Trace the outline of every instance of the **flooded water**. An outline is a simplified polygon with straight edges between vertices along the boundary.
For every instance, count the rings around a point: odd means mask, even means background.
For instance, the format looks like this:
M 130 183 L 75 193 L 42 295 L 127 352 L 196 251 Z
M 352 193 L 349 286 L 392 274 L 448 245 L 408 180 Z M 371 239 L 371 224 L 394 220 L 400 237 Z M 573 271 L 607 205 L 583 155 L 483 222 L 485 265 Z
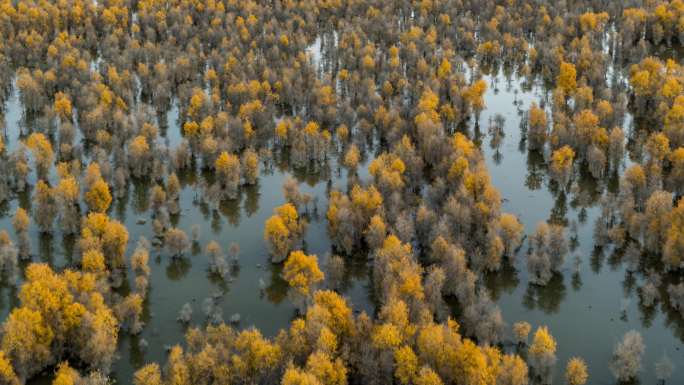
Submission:
M 488 283 L 508 325 L 525 320 L 534 327 L 546 324 L 558 343 L 555 383 L 564 383 L 563 375 L 566 363 L 571 357 L 579 356 L 585 359 L 589 370 L 591 384 L 614 384 L 615 380 L 607 366 L 614 348 L 626 332 L 634 329 L 642 334 L 646 347 L 640 380 L 642 384 L 657 384 L 654 364 L 666 353 L 676 366 L 670 383 L 684 383 L 684 322 L 678 314 L 662 303 L 649 310 L 640 306 L 636 288 L 642 283 L 639 277 L 627 274 L 625 266 L 612 258 L 608 249 L 598 253 L 594 248 L 593 231 L 596 219 L 600 213 L 600 199 L 603 188 L 586 172 L 582 173 L 577 190 L 566 194 L 552 190 L 542 154 L 530 153 L 520 145 L 522 111 L 528 111 L 532 102 L 545 98 L 540 86 L 526 91 L 519 80 L 513 80 L 509 85 L 500 72 L 497 76 L 487 78 L 490 86 L 485 97 L 487 108 L 480 118 L 481 130 L 485 133 L 490 118 L 500 113 L 505 119 L 505 136 L 497 152 L 489 145 L 490 137 L 483 137 L 481 148 L 487 159 L 487 164 L 492 182 L 500 192 L 504 201 L 501 210 L 517 215 L 525 227 L 525 233 L 529 235 L 540 221 L 563 219 L 578 226 L 576 234 L 570 231 L 576 242 L 566 258 L 562 275 L 556 275 L 546 287 L 529 284 L 524 256 L 527 244 L 521 250 L 515 264 L 516 272 L 506 272 L 488 277 Z M 625 131 L 635 129 L 629 126 L 630 119 L 626 119 Z M 575 269 L 575 257 L 580 257 L 579 270 Z M 623 302 L 629 304 L 623 314 Z M 621 168 L 621 173 L 626 168 L 626 159 Z
M 150 254 L 150 286 L 144 306 L 143 320 L 146 325 L 142 333 L 133 337 L 121 331 L 119 341 L 119 359 L 113 366 L 112 377 L 122 384 L 129 383 L 135 370 L 149 361 L 164 362 L 167 348 L 175 344 L 181 344 L 187 328 L 177 321 L 180 309 L 187 302 L 193 307 L 192 326 L 203 326 L 207 319 L 202 308 L 203 299 L 220 294 L 219 304 L 226 323 L 233 314 L 240 314 L 239 327 L 257 327 L 265 336 L 274 336 L 296 316 L 296 310 L 287 297 L 287 284 L 280 275 L 283 266 L 271 264 L 263 235 L 263 225 L 276 207 L 286 203 L 282 191 L 283 184 L 289 176 L 298 180 L 301 192 L 311 194 L 317 203 L 306 215 L 309 224 L 304 241 L 305 252 L 318 255 L 321 268 L 325 266 L 331 250 L 325 219 L 329 189 L 346 189 L 347 171 L 333 162 L 329 171 L 332 175 L 330 186 L 324 176 L 283 168 L 261 169 L 258 184 L 242 188 L 238 200 L 222 202 L 216 211 L 200 201 L 199 175 L 181 175 L 180 215 L 171 219 L 172 224 L 190 235 L 195 225 L 199 226 L 199 239 L 193 245 L 187 258 L 173 260 L 164 249 L 153 249 Z M 150 225 L 153 219 L 149 204 L 151 185 L 135 180 L 124 199 L 113 201 L 111 216 L 125 225 L 129 232 L 128 256 L 132 252 L 139 238 L 154 239 L 154 234 Z M 59 230 L 51 237 L 41 235 L 32 222 L 30 233 L 34 261 L 43 261 L 59 269 L 69 266 L 75 251 L 73 242 L 64 244 Z M 361 260 L 358 265 L 350 264 L 342 287 L 343 293 L 353 304 L 355 309 L 373 314 L 374 308 L 368 296 L 368 281 L 366 265 Z M 239 268 L 233 270 L 228 281 L 212 276 L 204 247 L 214 239 L 226 252 L 232 242 L 240 245 Z M 11 150 L 21 137 L 22 111 L 15 88 L 6 106 L 7 145 Z M 0 207 L 0 228 L 12 233 L 12 217 L 17 207 L 30 208 L 30 199 L 20 197 Z M 180 142 L 180 128 L 178 124 L 178 110 L 175 106 L 168 114 L 167 142 L 172 148 Z M 3 320 L 17 303 L 17 290 L 4 285 L 0 291 L 0 302 Z M 360 166 L 359 177 L 368 178 L 366 168 L 371 158 Z M 52 377 L 48 374 L 34 383 L 50 383 Z
M 582 356 L 589 367 L 591 385 L 616 383 L 607 366 L 614 347 L 627 330 L 635 329 L 642 333 L 646 346 L 641 384 L 655 384 L 654 363 L 666 353 L 677 367 L 670 383 L 684 384 L 684 321 L 661 302 L 652 311 L 640 307 L 637 291 L 641 278 L 627 274 L 625 267 L 612 257 L 609 250 L 596 252 L 593 239 L 594 223 L 600 210 L 598 201 L 605 189 L 585 172 L 580 172 L 577 188 L 567 193 L 556 191 L 549 182 L 543 154 L 529 153 L 521 142 L 520 122 L 531 103 L 546 98 L 540 85 L 527 89 L 519 79 L 507 80 L 500 74 L 486 77 L 490 86 L 485 97 L 487 108 L 481 114 L 478 127 L 471 127 L 469 134 L 479 139 L 493 183 L 504 200 L 502 210 L 518 215 L 528 235 L 541 220 L 563 219 L 577 232 L 569 231 L 576 242 L 565 262 L 562 274 L 557 274 L 545 288 L 529 284 L 524 257 L 527 246 L 522 247 L 514 267 L 487 277 L 486 283 L 509 325 L 524 319 L 534 326 L 547 325 L 558 343 L 555 383 L 562 383 L 563 368 L 570 357 Z M 238 200 L 223 203 L 216 211 L 201 202 L 197 175 L 182 176 L 181 214 L 171 221 L 190 235 L 193 225 L 199 225 L 199 239 L 188 258 L 173 261 L 164 250 L 152 250 L 150 288 L 144 314 L 145 330 L 133 338 L 121 332 L 119 355 L 111 375 L 120 383 L 129 383 L 135 369 L 148 362 L 164 362 L 167 346 L 182 342 L 185 328 L 175 320 L 182 305 L 189 302 L 193 307 L 192 325 L 205 324 L 202 300 L 220 292 L 220 304 L 225 321 L 235 314 L 241 315 L 240 327 L 254 326 L 270 337 L 288 325 L 297 312 L 286 296 L 287 285 L 280 277 L 280 267 L 270 263 L 263 237 L 263 225 L 274 209 L 285 202 L 281 187 L 288 176 L 296 177 L 302 191 L 313 195 L 317 202 L 306 215 L 310 223 L 305 238 L 305 250 L 319 256 L 319 265 L 324 266 L 331 252 L 325 217 L 330 188 L 346 189 L 347 175 L 333 160 L 326 171 L 314 175 L 273 164 L 270 169 L 262 167 L 258 184 L 241 190 Z M 130 234 L 129 256 L 139 237 L 153 238 L 149 200 L 150 186 L 138 181 L 131 186 L 126 198 L 114 202 L 111 215 L 126 225 Z M 33 225 L 30 238 L 35 260 L 45 261 L 58 268 L 68 267 L 74 252 L 73 241 L 63 241 L 59 231 L 51 237 L 41 236 Z M 239 267 L 226 282 L 211 276 L 204 246 L 212 240 L 217 240 L 225 251 L 232 242 L 240 244 Z M 343 291 L 356 309 L 373 313 L 375 309 L 369 294 L 368 269 L 364 260 L 350 266 Z M 6 140 L 10 148 L 16 145 L 22 124 L 22 110 L 14 90 L 5 108 Z M 18 206 L 28 207 L 30 203 L 25 195 L 0 207 L 0 228 L 12 233 L 11 218 Z M 178 108 L 173 107 L 167 115 L 167 143 L 171 148 L 179 142 Z M 491 146 L 487 128 L 498 113 L 505 119 L 503 139 L 498 147 Z M 4 319 L 16 302 L 16 290 L 4 285 L 0 291 L 0 307 Z M 367 178 L 368 159 L 359 167 L 362 179 Z M 580 260 L 579 269 L 575 269 L 575 256 Z

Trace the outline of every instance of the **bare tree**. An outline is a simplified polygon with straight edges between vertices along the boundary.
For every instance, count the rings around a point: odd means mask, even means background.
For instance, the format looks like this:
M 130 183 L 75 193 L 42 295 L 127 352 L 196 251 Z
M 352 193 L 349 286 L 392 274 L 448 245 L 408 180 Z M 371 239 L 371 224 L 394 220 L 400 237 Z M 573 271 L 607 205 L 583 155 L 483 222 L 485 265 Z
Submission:
M 168 229 L 165 235 L 165 241 L 166 247 L 173 257 L 180 257 L 189 249 L 190 243 L 187 234 L 183 230 L 176 228 Z
M 621 341 L 616 346 L 609 367 L 612 372 L 617 379 L 624 382 L 635 379 L 641 369 L 642 359 L 645 349 L 643 338 L 639 332 L 633 330 L 626 333 Z
M 193 311 L 192 307 L 189 303 L 185 303 L 182 307 L 179 313 L 178 320 L 180 322 L 184 324 L 188 324 L 191 320 Z

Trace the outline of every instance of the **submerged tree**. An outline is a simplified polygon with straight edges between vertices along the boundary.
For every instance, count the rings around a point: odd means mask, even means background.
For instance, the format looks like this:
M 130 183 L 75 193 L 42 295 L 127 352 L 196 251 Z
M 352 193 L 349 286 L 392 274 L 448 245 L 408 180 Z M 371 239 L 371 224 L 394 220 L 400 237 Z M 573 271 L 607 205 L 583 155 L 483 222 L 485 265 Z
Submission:
M 531 330 L 531 326 L 528 322 L 523 321 L 517 322 L 513 324 L 513 331 L 516 343 L 519 345 L 526 345 L 528 341 L 528 337 Z
M 111 203 L 112 199 L 109 186 L 102 178 L 98 178 L 95 182 L 91 184 L 90 188 L 84 195 L 84 199 L 89 207 L 90 211 L 103 213 L 107 211 Z
M 518 355 L 506 354 L 501 358 L 501 362 L 496 379 L 496 385 L 526 385 L 529 383 L 528 368 L 522 358 Z
M 645 347 L 642 336 L 639 332 L 633 330 L 626 333 L 621 341 L 615 347 L 612 359 L 609 366 L 611 371 L 618 380 L 625 382 L 634 379 L 638 374 L 641 369 L 642 357 L 645 351 Z
M 240 184 L 240 162 L 237 156 L 223 151 L 216 160 L 214 165 L 217 175 L 219 183 L 227 199 L 236 199 L 238 188 Z
M 18 247 L 19 257 L 23 259 L 30 258 L 30 242 L 28 234 L 30 219 L 26 211 L 22 208 L 17 208 L 15 215 L 12 222 L 17 236 L 18 242 Z
M 548 133 L 548 126 L 546 113 L 543 109 L 538 107 L 535 102 L 533 103 L 528 113 L 528 132 L 527 130 L 528 147 L 532 150 L 542 149 L 546 141 Z
M 290 251 L 302 236 L 306 228 L 307 223 L 305 219 L 299 217 L 295 206 L 289 203 L 274 209 L 274 215 L 269 218 L 265 223 L 264 236 L 270 251 L 273 263 L 278 263 L 284 260 Z
M 52 146 L 47 138 L 42 133 L 32 133 L 25 142 L 27 146 L 31 151 L 35 162 L 37 174 L 39 178 L 45 179 L 54 160 L 54 154 Z
M 499 220 L 500 233 L 504 246 L 504 255 L 508 256 L 509 258 L 514 259 L 516 250 L 521 244 L 524 227 L 514 215 L 510 214 L 502 214 Z
M 0 271 L 2 272 L 2 276 L 7 279 L 9 285 L 15 285 L 20 271 L 18 263 L 18 250 L 12 242 L 8 233 L 4 230 L 0 230 Z
M 550 169 L 554 178 L 561 186 L 563 189 L 567 185 L 572 175 L 573 167 L 573 162 L 575 157 L 575 153 L 571 147 L 567 146 L 564 146 L 553 152 L 551 162 Z
M 588 378 L 587 367 L 585 363 L 581 358 L 574 357 L 569 360 L 566 368 L 565 377 L 569 385 L 582 385 L 586 384 Z
M 529 363 L 535 371 L 535 373 L 543 383 L 550 383 L 552 376 L 552 368 L 555 364 L 556 360 L 556 342 L 545 326 L 540 326 L 535 333 L 533 341 L 529 348 Z
M 671 211 L 669 215 L 669 226 L 665 238 L 665 243 L 663 249 L 663 260 L 670 268 L 674 269 L 681 268 L 684 263 L 684 200 L 680 200 L 676 208 Z M 668 226 L 665 222 L 664 226 Z
M 55 198 L 54 189 L 42 180 L 39 180 L 36 186 L 36 191 L 33 197 L 34 204 L 33 211 L 33 216 L 36 224 L 42 233 L 49 233 L 52 231 L 57 211 L 56 199 Z
M 314 255 L 307 255 L 298 250 L 290 253 L 284 265 L 283 272 L 283 277 L 288 283 L 294 293 L 295 302 L 302 307 L 304 301 L 308 301 L 311 297 L 316 285 L 324 279 L 324 275 L 318 266 L 317 257 Z
M 182 230 L 177 228 L 170 228 L 166 233 L 164 239 L 167 248 L 173 257 L 181 257 L 188 250 L 190 246 L 190 242 L 188 237 L 186 233 Z

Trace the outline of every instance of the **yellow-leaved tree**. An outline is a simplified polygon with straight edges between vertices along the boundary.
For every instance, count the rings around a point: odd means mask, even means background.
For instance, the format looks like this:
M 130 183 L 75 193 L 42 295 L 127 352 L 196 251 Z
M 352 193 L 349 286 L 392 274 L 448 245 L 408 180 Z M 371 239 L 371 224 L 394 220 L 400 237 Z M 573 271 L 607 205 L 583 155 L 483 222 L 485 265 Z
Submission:
M 559 70 L 559 74 L 556 80 L 558 89 L 561 89 L 566 96 L 570 96 L 574 92 L 577 87 L 576 72 L 575 66 L 571 63 L 566 62 L 562 62 Z
M 565 375 L 567 381 L 569 385 L 583 385 L 587 383 L 588 377 L 587 367 L 583 359 L 576 357 L 570 359 L 567 365 Z
M 529 363 L 541 377 L 546 377 L 550 375 L 552 367 L 555 363 L 556 359 L 556 341 L 545 326 L 541 326 L 536 331 L 531 345 L 529 348 Z
M 290 286 L 300 294 L 308 298 L 312 295 L 315 285 L 324 279 L 324 275 L 318 266 L 318 261 L 316 255 L 307 255 L 301 251 L 297 250 L 290 253 L 284 265 L 283 276 Z
M 106 212 L 112 202 L 112 198 L 108 184 L 101 178 L 93 183 L 88 191 L 84 195 L 84 199 L 90 210 L 94 212 L 102 213 Z
M 306 221 L 300 218 L 294 205 L 288 203 L 274 209 L 274 215 L 269 218 L 265 223 L 264 238 L 267 243 L 273 262 L 278 263 L 284 260 L 294 245 L 304 233 L 306 226 Z
M 46 178 L 50 167 L 54 159 L 54 152 L 50 143 L 47 137 L 41 133 L 33 133 L 26 139 L 26 146 L 30 149 L 35 161 L 36 169 L 39 178 Z

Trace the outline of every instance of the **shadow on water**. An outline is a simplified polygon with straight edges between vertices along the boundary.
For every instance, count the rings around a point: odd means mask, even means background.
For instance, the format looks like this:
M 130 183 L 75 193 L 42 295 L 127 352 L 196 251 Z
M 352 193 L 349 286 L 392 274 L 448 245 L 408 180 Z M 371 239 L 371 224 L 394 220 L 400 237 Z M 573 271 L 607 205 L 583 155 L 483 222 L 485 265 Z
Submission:
M 523 245 L 514 261 L 504 263 L 500 272 L 484 275 L 484 284 L 500 307 L 508 325 L 525 319 L 534 326 L 548 325 L 559 346 L 555 376 L 556 382 L 561 384 L 564 365 L 571 356 L 582 356 L 590 366 L 592 383 L 611 384 L 614 380 L 607 367 L 613 347 L 627 330 L 636 329 L 642 332 L 647 347 L 642 382 L 654 383 L 653 363 L 665 352 L 676 362 L 683 362 L 684 323 L 680 313 L 673 309 L 663 291 L 653 306 L 646 306 L 638 293 L 642 278 L 626 271 L 622 258 L 623 250 L 594 246 L 594 223 L 600 213 L 599 200 L 608 192 L 617 193 L 619 173 L 611 173 L 601 180 L 594 179 L 585 164 L 580 164 L 568 186 L 562 186 L 548 177 L 547 154 L 542 151 L 528 150 L 524 132 L 525 113 L 533 101 L 548 100 L 548 85 L 533 77 L 521 78 L 512 66 L 490 63 L 481 69 L 490 85 L 485 98 L 487 108 L 471 126 L 460 128 L 478 143 L 485 157 L 493 185 L 502 193 L 502 210 L 515 214 L 524 225 L 528 235 L 541 220 L 559 223 L 572 228 L 571 251 L 560 273 L 555 273 L 546 287 L 530 283 L 525 263 L 527 244 Z M 282 265 L 271 265 L 263 240 L 263 224 L 277 206 L 285 203 L 281 188 L 287 177 L 295 178 L 302 192 L 311 194 L 313 202 L 304 215 L 310 223 L 303 244 L 305 252 L 318 255 L 320 266 L 325 266 L 334 252 L 327 235 L 325 213 L 331 188 L 347 189 L 348 175 L 332 158 L 319 167 L 292 167 L 289 151 L 277 151 L 262 166 L 258 184 L 240 187 L 236 198 L 212 204 L 203 198 L 204 185 L 213 181 L 213 174 L 204 170 L 179 173 L 181 213 L 170 217 L 171 224 L 190 234 L 196 225 L 198 238 L 187 255 L 173 259 L 165 249 L 152 249 L 150 288 L 143 307 L 144 331 L 135 337 L 122 332 L 119 341 L 120 358 L 113 366 L 113 377 L 120 383 L 129 383 L 134 370 L 148 362 L 165 362 L 166 347 L 182 342 L 187 328 L 176 321 L 180 308 L 187 303 L 193 308 L 191 325 L 198 326 L 208 323 L 202 307 L 204 299 L 214 295 L 225 320 L 237 313 L 241 315 L 240 328 L 257 327 L 266 335 L 273 336 L 296 316 L 296 310 L 287 297 L 287 284 L 281 277 Z M 123 196 L 115 200 L 111 214 L 125 225 L 130 232 L 129 255 L 140 237 L 154 238 L 150 197 L 153 186 L 148 178 L 135 179 Z M 345 269 L 336 288 L 350 299 L 356 312 L 376 313 L 377 309 L 366 250 L 346 259 Z M 56 232 L 53 236 L 40 234 L 32 226 L 30 234 L 34 259 L 60 268 L 75 264 L 76 238 Z M 215 239 L 226 250 L 233 241 L 240 245 L 238 266 L 225 279 L 210 273 L 208 259 L 202 246 Z M 172 101 L 170 109 L 158 116 L 163 140 L 171 146 L 177 145 L 181 139 L 177 101 Z M 10 147 L 16 145 L 26 121 L 22 116 L 16 93 L 12 91 L 5 114 Z M 0 229 L 11 229 L 11 216 L 18 206 L 30 209 L 30 193 L 27 189 L 12 201 L 0 204 Z M 0 309 L 4 317 L 18 303 L 16 288 L 2 284 L 0 288 Z M 377 144 L 364 150 L 358 178 L 367 179 L 367 165 L 383 147 Z M 459 318 L 461 309 L 453 298 L 446 298 L 454 316 Z M 637 158 L 639 147 L 634 139 L 627 156 Z M 675 372 L 673 383 L 684 380 L 684 367 Z M 329 68 L 329 62 L 319 55 L 317 59 L 322 70 Z M 317 42 L 319 54 L 332 39 Z M 116 292 L 125 293 L 132 282 L 127 281 Z M 663 276 L 663 282 L 678 282 L 679 277 Z M 50 383 L 47 375 L 35 383 Z

